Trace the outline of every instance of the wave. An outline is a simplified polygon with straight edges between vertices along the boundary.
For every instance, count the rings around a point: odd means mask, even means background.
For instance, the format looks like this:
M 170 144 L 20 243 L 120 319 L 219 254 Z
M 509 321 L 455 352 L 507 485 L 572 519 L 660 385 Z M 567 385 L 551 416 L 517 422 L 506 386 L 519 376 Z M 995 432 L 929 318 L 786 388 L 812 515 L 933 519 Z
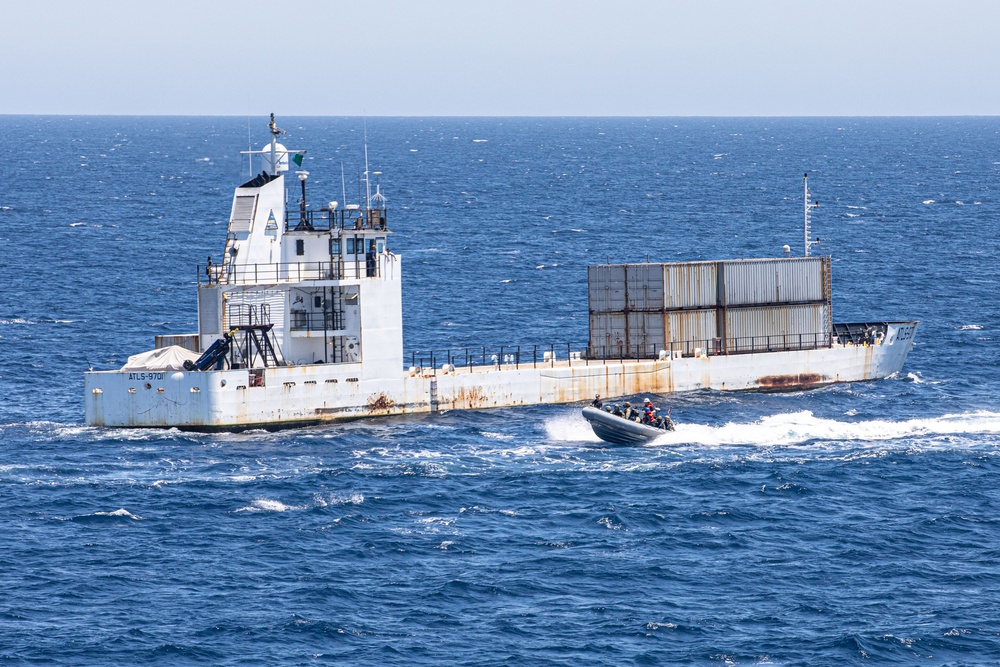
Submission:
M 71 520 L 78 523 L 118 523 L 128 521 L 141 521 L 142 517 L 131 513 L 123 508 L 118 509 L 110 512 L 100 511 L 89 514 L 74 516 Z
M 506 433 L 502 433 L 490 431 L 482 431 L 482 435 L 488 439 L 503 440 L 513 440 L 515 436 L 512 434 Z
M 348 495 L 340 495 L 334 494 L 326 496 L 319 494 L 314 494 L 313 500 L 315 507 L 324 507 L 346 505 L 359 505 L 363 504 L 365 499 L 363 494 L 359 493 L 352 493 Z
M 18 317 L 13 318 L 8 318 L 0 319 L 0 325 L 30 325 L 53 324 L 60 324 L 75 323 L 77 320 L 44 318 L 34 320 Z
M 712 447 L 740 445 L 747 446 L 791 446 L 817 442 L 872 441 L 881 442 L 908 438 L 1000 433 L 1000 413 L 983 411 L 960 414 L 950 414 L 935 418 L 925 418 L 896 421 L 885 420 L 841 421 L 816 417 L 810 410 L 766 416 L 756 422 L 742 423 L 731 422 L 721 426 L 679 423 L 674 432 L 666 433 L 652 443 L 657 446 L 698 445 Z
M 942 381 L 930 381 L 924 380 L 919 372 L 907 372 L 905 376 L 905 380 L 913 383 L 914 384 L 929 384 L 933 385 L 942 384 Z
M 263 498 L 252 500 L 251 505 L 240 508 L 235 512 L 283 512 L 295 510 L 301 510 L 308 509 L 308 506 L 299 506 L 287 505 L 277 500 Z

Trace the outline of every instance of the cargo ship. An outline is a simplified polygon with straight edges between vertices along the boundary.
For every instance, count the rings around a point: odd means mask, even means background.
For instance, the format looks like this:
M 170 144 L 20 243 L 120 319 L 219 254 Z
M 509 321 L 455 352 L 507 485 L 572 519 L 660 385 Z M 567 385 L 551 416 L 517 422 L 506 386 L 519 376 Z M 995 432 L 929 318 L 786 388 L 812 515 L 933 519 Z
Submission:
M 315 209 L 306 204 L 307 171 L 297 170 L 299 188 L 287 182 L 290 161 L 301 166 L 302 150 L 285 149 L 272 114 L 270 144 L 248 155 L 259 158 L 263 171 L 235 188 L 222 260 L 197 266 L 198 332 L 157 337 L 154 350 L 134 355 L 118 370 L 93 370 L 85 374 L 86 424 L 107 427 L 164 427 L 208 431 L 290 427 L 366 417 L 541 404 L 575 403 L 593 398 L 699 390 L 786 390 L 884 378 L 899 371 L 912 346 L 917 321 L 832 323 L 831 258 L 809 255 L 808 195 L 805 257 L 589 266 L 589 339 L 587 345 L 534 345 L 486 346 L 404 355 L 401 287 L 402 257 L 389 251 L 386 201 L 377 182 L 373 194 L 366 163 L 359 204 L 330 203 Z M 289 194 L 301 189 L 298 205 L 286 206 Z

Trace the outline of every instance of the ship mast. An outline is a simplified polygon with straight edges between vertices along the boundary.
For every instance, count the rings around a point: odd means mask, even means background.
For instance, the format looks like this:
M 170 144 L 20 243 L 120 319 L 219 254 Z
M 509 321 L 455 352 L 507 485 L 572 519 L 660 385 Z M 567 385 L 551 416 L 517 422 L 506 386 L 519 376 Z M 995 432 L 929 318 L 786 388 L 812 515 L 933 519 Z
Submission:
M 803 176 L 804 194 L 804 256 L 810 256 L 810 247 L 820 243 L 820 239 L 810 240 L 810 211 L 818 207 L 820 202 L 816 201 L 810 204 L 810 196 L 808 186 L 808 172 Z
M 365 211 L 370 210 L 371 206 L 371 197 L 369 173 L 368 151 L 367 140 L 367 122 L 365 117 L 364 124 L 364 145 L 365 167 L 364 175 L 365 177 L 366 200 L 365 207 Z
M 287 132 L 277 127 L 273 113 L 271 113 L 269 126 L 271 137 L 270 143 L 259 150 L 248 149 L 239 153 L 249 155 L 261 155 L 265 163 L 270 158 L 270 165 L 265 171 L 274 177 L 287 170 L 287 156 L 291 153 L 305 155 L 306 149 L 290 150 L 278 142 L 278 136 Z M 296 159 L 296 164 L 301 166 L 301 162 Z M 282 159 L 286 160 L 283 166 Z M 251 177 L 254 175 L 251 169 Z
M 272 137 L 270 146 L 272 175 L 276 176 L 278 172 L 277 164 L 277 138 L 279 134 L 283 134 L 286 132 L 277 127 L 275 122 L 274 113 L 271 113 L 269 126 Z

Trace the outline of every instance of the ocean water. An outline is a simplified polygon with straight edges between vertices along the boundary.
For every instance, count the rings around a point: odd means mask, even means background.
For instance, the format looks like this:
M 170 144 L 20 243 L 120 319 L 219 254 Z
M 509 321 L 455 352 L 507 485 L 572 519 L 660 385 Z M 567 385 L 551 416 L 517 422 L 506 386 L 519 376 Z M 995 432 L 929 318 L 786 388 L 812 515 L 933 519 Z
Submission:
M 574 406 L 547 406 L 384 419 L 272 433 L 216 434 L 83 427 L 82 373 L 88 368 L 112 368 L 152 346 L 154 335 L 195 331 L 195 265 L 222 251 L 233 187 L 248 176 L 246 118 L 0 117 L 0 351 L 0 656 L 6 664 L 61 665 L 495 665 L 983 665 L 1000 663 L 1000 403 L 997 396 L 1000 118 L 643 119 L 392 119 L 292 118 L 278 116 L 289 148 L 306 148 L 311 202 L 357 201 L 366 130 L 370 163 L 388 200 L 393 251 L 403 255 L 405 349 L 587 340 L 586 265 L 600 262 L 694 260 L 779 255 L 784 243 L 801 253 L 802 173 L 819 203 L 812 226 L 833 261 L 835 321 L 920 319 L 917 342 L 901 374 L 885 380 L 778 394 L 701 392 L 662 398 L 679 427 L 647 448 L 602 448 Z M 248 128 L 256 147 L 266 140 L 266 121 L 255 117 Z

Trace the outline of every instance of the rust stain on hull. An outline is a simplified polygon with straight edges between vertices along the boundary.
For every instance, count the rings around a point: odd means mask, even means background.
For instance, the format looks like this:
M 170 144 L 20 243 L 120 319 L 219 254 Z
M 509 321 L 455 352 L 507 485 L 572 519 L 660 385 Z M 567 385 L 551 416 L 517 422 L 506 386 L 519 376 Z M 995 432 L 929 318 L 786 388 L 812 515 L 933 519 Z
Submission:
M 468 388 L 461 387 L 456 392 L 451 402 L 454 409 L 474 409 L 488 407 L 496 405 L 495 401 L 490 401 L 488 396 L 482 387 L 477 386 Z
M 789 390 L 815 386 L 825 383 L 821 375 L 814 373 L 808 373 L 806 374 L 798 374 L 782 375 L 764 376 L 757 379 L 757 383 L 760 389 L 769 390 Z
M 370 396 L 364 409 L 371 414 L 382 413 L 389 413 L 395 405 L 395 402 L 383 392 Z

